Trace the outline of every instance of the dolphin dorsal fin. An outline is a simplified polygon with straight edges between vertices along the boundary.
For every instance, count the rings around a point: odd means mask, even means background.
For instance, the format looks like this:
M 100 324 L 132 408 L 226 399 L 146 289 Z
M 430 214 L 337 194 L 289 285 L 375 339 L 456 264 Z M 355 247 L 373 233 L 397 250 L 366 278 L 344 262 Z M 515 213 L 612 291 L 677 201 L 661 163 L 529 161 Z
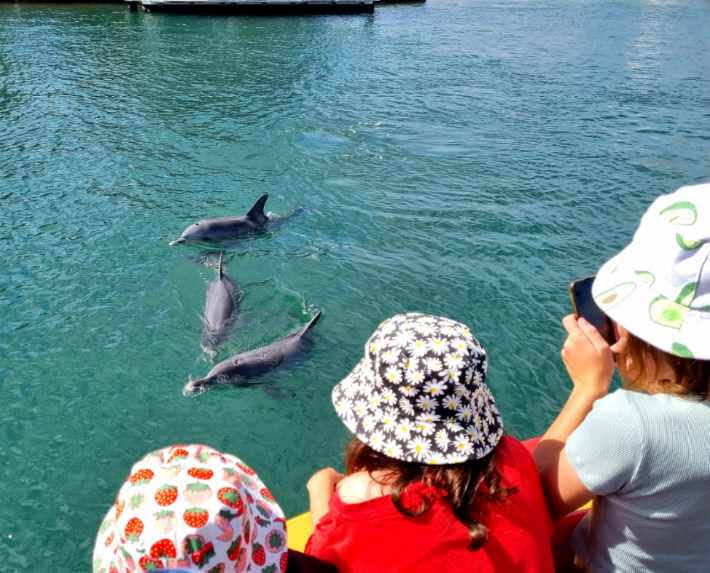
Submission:
M 264 206 L 268 198 L 268 194 L 264 194 L 258 198 L 245 217 L 260 225 L 264 225 L 268 221 L 268 217 L 264 214 Z
M 218 267 L 219 280 L 222 280 L 224 275 L 223 270 L 223 259 L 224 251 L 220 250 L 219 266 Z

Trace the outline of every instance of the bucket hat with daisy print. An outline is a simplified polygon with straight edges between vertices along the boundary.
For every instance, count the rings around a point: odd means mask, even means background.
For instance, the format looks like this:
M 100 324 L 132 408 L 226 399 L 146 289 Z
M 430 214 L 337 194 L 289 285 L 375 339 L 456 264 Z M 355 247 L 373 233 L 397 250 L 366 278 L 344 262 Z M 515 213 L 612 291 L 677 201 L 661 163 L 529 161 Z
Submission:
M 134 465 L 128 478 L 118 492 L 115 502 L 106 515 L 97 535 L 93 556 L 93 573 L 166 570 L 206 573 L 239 572 L 284 573 L 288 557 L 284 513 L 256 473 L 238 458 L 203 445 L 194 444 L 170 446 L 148 454 Z
M 436 465 L 458 463 L 487 456 L 498 443 L 503 434 L 503 425 L 493 397 L 485 382 L 487 359 L 485 351 L 466 325 L 447 318 L 415 313 L 395 315 L 381 323 L 365 344 L 364 356 L 351 372 L 333 389 L 332 400 L 337 414 L 352 433 L 376 451 L 398 460 Z

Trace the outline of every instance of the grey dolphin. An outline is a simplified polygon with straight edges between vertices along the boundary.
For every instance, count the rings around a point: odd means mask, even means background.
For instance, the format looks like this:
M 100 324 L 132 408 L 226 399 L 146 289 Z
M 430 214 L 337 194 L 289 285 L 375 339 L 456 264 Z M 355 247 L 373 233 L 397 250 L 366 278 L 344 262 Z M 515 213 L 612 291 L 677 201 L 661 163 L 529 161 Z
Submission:
M 224 360 L 213 367 L 204 378 L 196 380 L 189 380 L 184 389 L 183 394 L 188 395 L 207 389 L 212 386 L 223 384 L 238 384 L 246 379 L 265 373 L 297 355 L 302 348 L 304 335 L 314 326 L 320 317 L 321 312 L 317 311 L 310 321 L 295 332 L 266 346 L 241 353 Z
M 203 316 L 202 348 L 206 353 L 214 355 L 215 349 L 226 337 L 239 309 L 239 287 L 224 273 L 223 262 L 223 251 L 220 251 L 218 275 L 208 286 Z
M 264 231 L 269 218 L 264 212 L 264 205 L 268 198 L 268 194 L 263 194 L 254 204 L 246 215 L 225 217 L 202 220 L 187 227 L 178 239 L 170 242 L 170 246 L 190 242 L 212 242 L 232 239 L 246 235 L 259 233 Z

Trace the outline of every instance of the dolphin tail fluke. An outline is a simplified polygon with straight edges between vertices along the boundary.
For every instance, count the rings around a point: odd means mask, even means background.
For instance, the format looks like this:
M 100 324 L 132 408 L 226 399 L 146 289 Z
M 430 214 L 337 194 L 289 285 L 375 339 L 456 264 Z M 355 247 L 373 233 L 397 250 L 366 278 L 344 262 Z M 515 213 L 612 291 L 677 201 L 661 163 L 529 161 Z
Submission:
M 301 329 L 301 333 L 303 334 L 307 332 L 317 323 L 320 318 L 321 314 L 322 313 L 319 309 L 306 325 Z
M 264 194 L 259 197 L 247 214 L 246 217 L 259 225 L 264 225 L 268 221 L 268 217 L 264 212 L 264 206 L 268 198 L 268 194 Z

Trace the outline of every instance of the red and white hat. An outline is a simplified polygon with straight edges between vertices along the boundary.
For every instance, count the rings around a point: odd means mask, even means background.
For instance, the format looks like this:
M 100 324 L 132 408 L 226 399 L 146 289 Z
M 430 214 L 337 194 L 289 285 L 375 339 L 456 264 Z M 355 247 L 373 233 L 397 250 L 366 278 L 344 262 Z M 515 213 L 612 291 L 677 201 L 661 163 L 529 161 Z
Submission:
M 236 457 L 202 445 L 175 445 L 150 453 L 134 465 L 127 480 L 120 489 L 115 502 L 104 518 L 97 535 L 93 556 L 93 573 L 141 572 L 173 568 L 193 572 L 218 573 L 247 571 L 269 573 L 285 572 L 287 559 L 286 525 L 283 512 L 266 487 L 253 470 Z

